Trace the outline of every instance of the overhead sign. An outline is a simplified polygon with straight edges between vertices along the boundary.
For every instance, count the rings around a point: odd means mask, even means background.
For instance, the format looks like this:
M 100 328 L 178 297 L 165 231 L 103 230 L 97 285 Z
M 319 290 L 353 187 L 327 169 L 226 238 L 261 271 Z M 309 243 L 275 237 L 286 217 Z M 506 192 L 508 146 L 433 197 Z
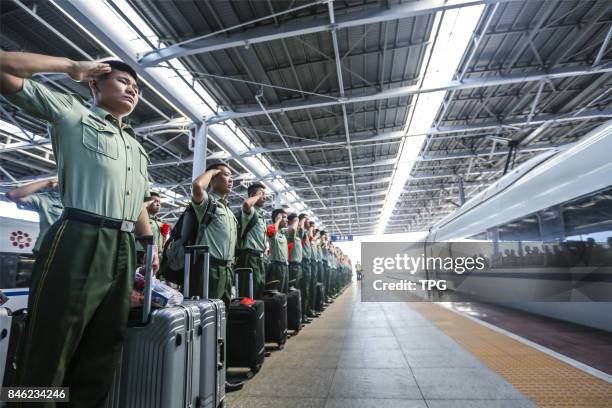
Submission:
M 353 236 L 351 235 L 332 235 L 331 237 L 331 241 L 334 242 L 342 242 L 353 241 Z

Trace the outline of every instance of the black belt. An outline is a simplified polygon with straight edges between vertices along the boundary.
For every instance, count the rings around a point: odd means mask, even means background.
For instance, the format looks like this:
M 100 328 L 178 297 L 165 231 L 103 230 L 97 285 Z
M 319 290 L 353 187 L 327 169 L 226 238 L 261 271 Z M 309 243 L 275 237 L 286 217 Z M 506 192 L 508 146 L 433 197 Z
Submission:
M 243 248 L 245 249 L 240 249 L 237 251 L 245 253 L 243 252 L 245 252 L 258 257 L 262 257 L 263 256 L 263 252 L 250 249 Z
M 287 262 L 281 261 L 274 261 L 274 260 L 270 262 L 273 264 L 279 265 L 283 265 L 287 266 Z
M 296 261 L 290 261 L 289 264 L 296 265 L 300 265 L 302 264 L 301 260 L 300 262 Z
M 218 266 L 224 266 L 228 267 L 231 266 L 231 260 L 224 260 L 218 259 L 214 257 L 210 256 L 209 259 L 210 264 Z
M 119 230 L 126 232 L 134 232 L 135 228 L 135 223 L 131 221 L 116 219 L 99 215 L 85 211 L 73 208 L 65 208 L 62 214 L 61 219 L 72 220 L 98 226 L 102 228 L 109 228 Z

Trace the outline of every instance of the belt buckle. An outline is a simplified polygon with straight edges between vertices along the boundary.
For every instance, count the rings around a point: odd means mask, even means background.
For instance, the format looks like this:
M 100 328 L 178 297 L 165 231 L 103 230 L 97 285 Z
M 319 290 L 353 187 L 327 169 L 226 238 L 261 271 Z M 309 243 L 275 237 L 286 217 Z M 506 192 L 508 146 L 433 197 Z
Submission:
M 134 223 L 130 221 L 124 220 L 122 220 L 120 230 L 124 232 L 133 232 L 134 230 Z

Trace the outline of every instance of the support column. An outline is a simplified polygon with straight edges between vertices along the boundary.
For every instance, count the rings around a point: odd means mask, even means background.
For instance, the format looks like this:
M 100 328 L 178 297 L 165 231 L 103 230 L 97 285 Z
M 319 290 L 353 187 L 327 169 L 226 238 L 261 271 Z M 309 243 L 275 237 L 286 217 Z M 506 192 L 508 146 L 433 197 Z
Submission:
M 275 209 L 282 208 L 281 205 L 281 193 L 277 192 L 275 195 Z
M 207 145 L 207 129 L 208 125 L 206 122 L 202 122 L 196 131 L 194 147 L 193 159 L 192 168 L 192 181 L 205 171 L 206 167 Z
M 463 206 L 465 202 L 465 198 L 464 183 L 463 177 L 459 177 L 458 181 L 459 199 L 460 205 Z

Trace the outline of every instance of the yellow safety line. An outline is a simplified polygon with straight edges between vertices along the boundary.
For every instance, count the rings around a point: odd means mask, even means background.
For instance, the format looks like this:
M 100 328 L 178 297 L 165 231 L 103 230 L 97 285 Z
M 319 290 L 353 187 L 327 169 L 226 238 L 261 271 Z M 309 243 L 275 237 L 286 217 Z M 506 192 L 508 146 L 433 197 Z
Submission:
M 607 382 L 543 352 L 493 330 L 458 314 L 431 303 L 411 303 L 411 307 L 431 321 L 459 344 L 482 361 L 486 365 L 501 376 L 540 407 L 550 408 L 555 407 L 608 408 L 612 407 L 612 385 Z

